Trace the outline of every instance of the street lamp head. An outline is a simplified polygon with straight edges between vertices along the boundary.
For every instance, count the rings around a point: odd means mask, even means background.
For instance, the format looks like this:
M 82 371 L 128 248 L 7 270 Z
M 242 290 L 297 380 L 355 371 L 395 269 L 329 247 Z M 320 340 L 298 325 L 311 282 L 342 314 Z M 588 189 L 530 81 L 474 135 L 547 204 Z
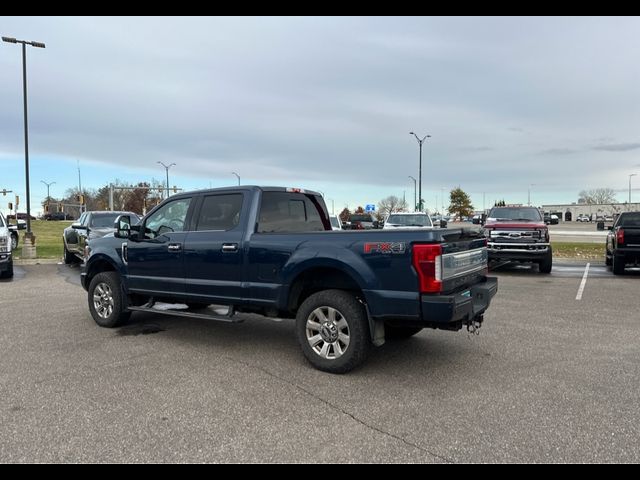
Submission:
M 35 47 L 41 48 L 45 48 L 45 44 L 41 42 L 37 42 L 33 41 L 29 44 Z
M 416 134 L 412 131 L 408 133 L 411 135 L 415 135 Z
M 13 43 L 17 43 L 17 39 L 12 37 L 7 37 L 3 36 L 2 39 L 4 42 Z

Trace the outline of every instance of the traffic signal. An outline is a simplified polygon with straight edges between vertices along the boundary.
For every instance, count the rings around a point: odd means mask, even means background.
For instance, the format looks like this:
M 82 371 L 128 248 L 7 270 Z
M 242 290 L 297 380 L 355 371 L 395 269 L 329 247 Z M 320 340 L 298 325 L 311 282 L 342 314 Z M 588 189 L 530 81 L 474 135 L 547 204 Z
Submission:
M 15 198 L 16 210 L 19 204 L 19 197 L 17 194 Z
M 13 204 L 12 202 L 8 202 L 8 208 L 10 211 L 13 210 Z
M 47 203 L 45 206 L 45 213 L 49 213 L 49 206 Z
M 7 191 L 5 190 L 7 189 L 4 189 L 2 190 L 3 196 L 6 196 Z
M 177 193 L 178 189 L 177 190 L 177 186 L 174 185 L 173 190 L 174 193 Z
M 79 195 L 79 201 L 81 205 L 84 205 L 85 201 L 84 195 L 80 194 L 82 195 Z
M 63 205 L 62 203 L 58 203 L 58 212 L 63 212 Z

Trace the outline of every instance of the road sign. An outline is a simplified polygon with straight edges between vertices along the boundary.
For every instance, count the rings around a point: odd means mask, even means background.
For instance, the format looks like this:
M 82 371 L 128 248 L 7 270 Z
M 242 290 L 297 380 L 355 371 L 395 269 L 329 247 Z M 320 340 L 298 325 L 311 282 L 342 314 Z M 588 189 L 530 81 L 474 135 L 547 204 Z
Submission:
M 375 210 L 375 204 L 367 204 L 365 208 L 365 211 L 368 212 L 374 212 Z

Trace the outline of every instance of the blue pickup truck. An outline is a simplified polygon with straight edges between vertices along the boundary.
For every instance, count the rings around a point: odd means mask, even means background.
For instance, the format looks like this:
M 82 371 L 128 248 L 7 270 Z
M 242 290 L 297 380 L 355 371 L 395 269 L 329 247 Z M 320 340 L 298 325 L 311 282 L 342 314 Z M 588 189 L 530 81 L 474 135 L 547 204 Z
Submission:
M 305 357 L 316 369 L 344 374 L 364 362 L 372 347 L 382 345 L 386 338 L 407 338 L 426 327 L 450 330 L 478 328 L 497 288 L 497 279 L 487 277 L 486 238 L 468 229 L 332 231 L 326 207 L 321 194 L 296 188 L 241 186 L 190 192 L 172 196 L 148 213 L 136 226 L 125 214 L 116 220 L 114 235 L 89 241 L 81 276 L 93 320 L 102 327 L 116 327 L 134 312 L 141 311 L 234 322 L 241 321 L 244 313 L 258 313 L 268 317 L 295 319 L 297 336 Z M 180 304 L 181 309 L 163 309 L 166 304 Z

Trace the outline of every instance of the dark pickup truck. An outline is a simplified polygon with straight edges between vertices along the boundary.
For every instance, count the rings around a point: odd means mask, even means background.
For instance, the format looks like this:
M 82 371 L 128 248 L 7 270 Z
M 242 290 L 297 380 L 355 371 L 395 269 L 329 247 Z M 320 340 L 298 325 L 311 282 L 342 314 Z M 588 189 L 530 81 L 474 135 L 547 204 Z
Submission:
M 256 313 L 275 318 L 295 318 L 298 341 L 307 360 L 318 369 L 335 373 L 345 373 L 364 361 L 372 345 L 380 346 L 386 338 L 409 337 L 426 327 L 453 330 L 479 328 L 484 313 L 497 290 L 497 279 L 487 277 L 486 238 L 468 229 L 444 229 L 423 231 L 401 230 L 332 231 L 326 206 L 319 193 L 289 188 L 244 186 L 183 193 L 170 197 L 146 215 L 135 227 L 127 216 L 117 217 L 115 235 L 89 241 L 81 276 L 92 317 L 101 327 L 119 326 L 134 310 L 234 322 L 241 321 L 244 313 Z M 182 304 L 165 311 L 166 304 Z M 222 313 L 209 305 L 223 305 Z
M 614 274 L 623 274 L 627 265 L 640 266 L 640 212 L 623 212 L 617 218 L 613 226 L 609 228 L 607 239 L 605 254 L 605 261 L 606 265 L 611 266 Z

